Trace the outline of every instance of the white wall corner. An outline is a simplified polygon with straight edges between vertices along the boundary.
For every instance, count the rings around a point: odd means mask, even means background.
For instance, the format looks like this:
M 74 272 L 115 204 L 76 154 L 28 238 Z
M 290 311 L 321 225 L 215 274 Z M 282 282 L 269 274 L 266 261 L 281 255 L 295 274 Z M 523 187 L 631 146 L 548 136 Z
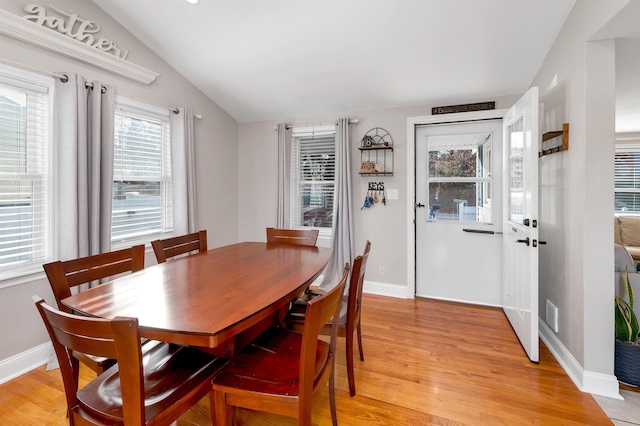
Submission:
M 556 335 L 540 317 L 539 319 L 539 331 L 541 339 L 580 391 L 593 394 L 621 400 L 622 398 L 619 392 L 619 384 L 615 376 L 595 372 L 585 371 L 579 363 L 561 342 Z
M 406 285 L 402 285 L 385 283 L 370 281 L 365 280 L 363 287 L 363 293 L 372 294 L 405 299 L 412 298 L 414 297 L 408 294 L 408 288 Z
M 52 344 L 48 342 L 11 357 L 0 361 L 0 385 L 26 373 L 47 363 L 50 354 L 52 349 Z

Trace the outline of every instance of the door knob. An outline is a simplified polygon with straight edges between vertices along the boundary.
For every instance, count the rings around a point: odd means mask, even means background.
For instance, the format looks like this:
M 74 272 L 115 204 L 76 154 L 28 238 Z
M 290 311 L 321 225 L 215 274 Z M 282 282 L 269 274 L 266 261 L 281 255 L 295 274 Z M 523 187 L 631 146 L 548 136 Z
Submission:
M 530 245 L 530 241 L 529 237 L 527 237 L 523 240 L 519 239 L 515 241 L 518 243 L 524 243 L 528 246 Z
M 416 209 L 417 208 L 425 207 L 425 205 L 421 203 L 417 203 L 416 205 Z

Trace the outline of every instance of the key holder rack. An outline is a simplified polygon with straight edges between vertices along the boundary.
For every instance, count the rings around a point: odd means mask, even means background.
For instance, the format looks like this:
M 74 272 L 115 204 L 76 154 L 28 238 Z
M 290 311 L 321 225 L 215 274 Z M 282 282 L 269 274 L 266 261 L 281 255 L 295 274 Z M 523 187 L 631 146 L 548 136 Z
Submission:
M 383 182 L 368 182 L 368 189 L 361 210 L 371 208 L 374 204 L 380 203 L 386 206 L 386 196 Z
M 368 185 L 368 191 L 384 191 L 384 182 L 369 182 Z

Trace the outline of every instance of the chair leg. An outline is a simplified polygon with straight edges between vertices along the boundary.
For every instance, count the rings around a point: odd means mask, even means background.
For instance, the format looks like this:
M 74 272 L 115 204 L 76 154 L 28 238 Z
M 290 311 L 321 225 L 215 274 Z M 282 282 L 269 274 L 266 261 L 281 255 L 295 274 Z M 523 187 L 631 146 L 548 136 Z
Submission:
M 276 314 L 277 320 L 277 325 L 278 325 L 282 328 L 286 329 L 287 325 L 284 319 L 288 312 L 291 308 L 292 307 L 292 303 L 288 303 L 287 305 L 279 309 Z
M 332 425 L 337 426 L 336 400 L 335 395 L 335 357 L 332 361 L 334 365 L 331 372 L 329 380 L 329 393 L 330 405 L 332 420 Z
M 76 357 L 72 356 L 71 359 L 72 369 L 75 385 L 76 383 L 76 391 L 78 390 L 79 384 L 79 378 L 80 362 Z
M 353 332 L 347 331 L 346 336 L 346 361 L 348 378 L 350 395 L 352 397 L 356 395 L 354 372 L 354 363 L 353 356 L 354 358 L 353 343 Z
M 357 337 L 359 350 L 360 358 L 361 361 L 364 361 L 364 356 L 363 351 L 362 340 L 361 323 L 358 323 L 357 328 Z
M 235 411 L 234 407 L 226 404 L 226 395 L 224 392 L 212 391 L 210 394 L 210 406 L 212 426 L 230 426 L 234 423 L 234 417 Z

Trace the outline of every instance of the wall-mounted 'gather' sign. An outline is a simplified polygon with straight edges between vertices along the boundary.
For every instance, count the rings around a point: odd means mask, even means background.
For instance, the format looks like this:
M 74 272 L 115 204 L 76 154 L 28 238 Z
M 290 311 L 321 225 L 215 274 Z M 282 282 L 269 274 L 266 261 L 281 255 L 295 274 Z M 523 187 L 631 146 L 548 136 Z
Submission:
M 65 12 L 52 5 L 49 6 L 51 9 L 64 17 L 48 16 L 45 7 L 34 4 L 29 4 L 23 9 L 32 15 L 24 15 L 23 18 L 30 21 L 47 28 L 54 30 L 97 49 L 111 54 L 122 59 L 126 59 L 129 51 L 123 51 L 117 46 L 115 42 L 104 38 L 97 38 L 93 35 L 100 31 L 100 27 L 96 22 L 89 20 L 81 19 L 76 12 L 70 13 Z

